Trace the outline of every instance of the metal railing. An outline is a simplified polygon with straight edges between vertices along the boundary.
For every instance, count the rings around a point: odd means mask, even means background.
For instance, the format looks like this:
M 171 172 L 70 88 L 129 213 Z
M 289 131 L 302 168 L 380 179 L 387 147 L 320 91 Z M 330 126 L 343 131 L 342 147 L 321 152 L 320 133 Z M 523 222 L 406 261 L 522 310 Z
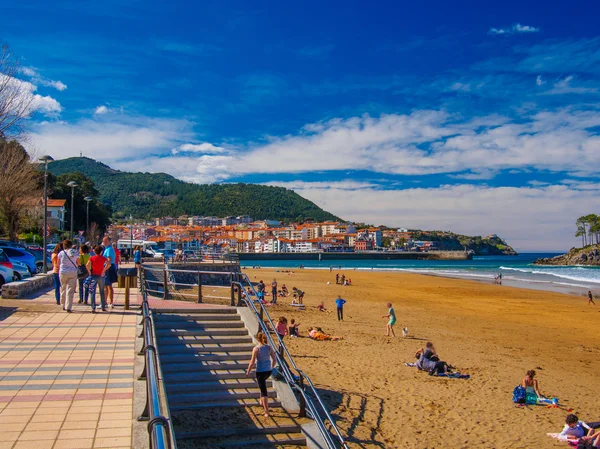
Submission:
M 251 296 L 255 298 L 259 297 L 252 283 L 246 274 L 235 272 L 223 272 L 180 270 L 166 268 L 162 269 L 142 266 L 142 286 L 145 298 L 147 292 L 155 293 L 164 299 L 169 299 L 169 287 L 186 286 L 198 286 L 198 292 L 193 294 L 183 294 L 178 291 L 177 295 L 192 297 L 199 302 L 203 302 L 205 298 L 212 298 L 227 299 L 230 306 L 246 306 L 252 311 L 258 322 L 260 330 L 266 335 L 269 345 L 274 349 L 280 371 L 285 380 L 298 395 L 300 406 L 300 417 L 308 416 L 313 419 L 327 445 L 328 449 L 348 448 L 345 440 L 310 378 L 297 366 L 292 356 L 283 341 L 276 332 L 275 325 L 262 302 L 253 300 Z M 230 289 L 228 297 L 216 297 L 202 294 L 202 275 L 226 276 L 230 285 L 210 285 L 211 288 L 220 287 Z M 198 284 L 181 283 L 170 280 L 170 276 L 178 273 L 192 274 L 198 278 Z M 162 271 L 163 280 L 147 280 L 146 271 Z M 148 288 L 149 284 L 163 283 L 163 291 Z M 250 288 L 250 295 L 246 292 Z
M 152 314 L 147 301 L 147 293 L 143 290 L 142 317 L 142 332 L 139 336 L 143 338 L 143 346 L 139 354 L 145 356 L 145 366 L 138 380 L 146 380 L 146 386 L 147 394 L 145 407 L 142 413 L 138 418 L 139 421 L 148 421 L 148 428 L 150 449 L 177 449 L 172 423 L 170 419 L 168 405 L 166 401 L 166 395 L 162 394 L 166 412 L 163 413 L 163 404 L 161 400 L 161 384 L 159 380 L 162 376 L 160 370 L 159 356 L 154 335 L 154 324 Z

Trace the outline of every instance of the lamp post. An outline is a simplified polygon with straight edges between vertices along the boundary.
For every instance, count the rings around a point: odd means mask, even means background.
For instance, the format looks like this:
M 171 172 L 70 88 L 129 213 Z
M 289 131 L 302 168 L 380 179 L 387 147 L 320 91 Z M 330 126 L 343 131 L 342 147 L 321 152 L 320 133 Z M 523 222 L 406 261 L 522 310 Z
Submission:
M 133 248 L 132 244 L 133 238 L 133 219 L 131 213 L 129 217 L 130 225 L 130 242 L 129 255 L 132 260 L 133 258 Z
M 75 181 L 71 181 L 66 185 L 70 187 L 71 187 L 72 192 L 71 199 L 71 210 L 70 231 L 70 239 L 73 240 L 73 231 L 74 225 L 73 227 L 74 213 L 74 209 L 73 211 L 74 203 L 74 190 L 78 185 Z
M 40 159 L 45 165 L 44 176 L 44 206 L 43 229 L 42 233 L 43 235 L 43 273 L 47 273 L 47 255 L 46 251 L 47 247 L 47 192 L 48 168 L 48 163 L 54 160 L 51 156 L 47 155 L 43 155 Z
M 87 202 L 86 207 L 86 241 L 91 241 L 89 235 L 89 205 L 93 198 L 89 196 L 87 196 L 83 199 Z

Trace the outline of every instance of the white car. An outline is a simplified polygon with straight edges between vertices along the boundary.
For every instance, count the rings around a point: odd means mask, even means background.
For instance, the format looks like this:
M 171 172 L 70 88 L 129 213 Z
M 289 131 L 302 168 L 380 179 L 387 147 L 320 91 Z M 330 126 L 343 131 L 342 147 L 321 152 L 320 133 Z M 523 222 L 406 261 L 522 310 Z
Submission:
M 27 278 L 31 276 L 31 274 L 28 267 L 25 263 L 19 262 L 21 261 L 12 260 L 12 261 L 14 276 L 13 276 L 16 282 L 17 281 Z

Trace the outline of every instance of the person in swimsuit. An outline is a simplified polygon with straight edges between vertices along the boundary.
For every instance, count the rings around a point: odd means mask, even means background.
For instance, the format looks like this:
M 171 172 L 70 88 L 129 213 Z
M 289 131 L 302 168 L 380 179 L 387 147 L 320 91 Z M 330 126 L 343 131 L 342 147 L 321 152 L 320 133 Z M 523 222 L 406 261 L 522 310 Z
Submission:
M 276 356 L 274 350 L 268 345 L 268 341 L 266 335 L 260 331 L 256 336 L 258 342 L 257 346 L 253 348 L 251 359 L 246 372 L 246 376 L 249 377 L 253 367 L 256 363 L 256 379 L 260 389 L 260 403 L 263 407 L 265 417 L 269 417 L 268 393 L 266 383 L 267 379 L 271 376 L 272 370 L 272 366 L 276 364 Z
M 391 332 L 391 336 L 395 337 L 395 333 L 393 327 L 396 323 L 396 315 L 391 303 L 387 302 L 385 306 L 389 309 L 387 315 L 383 315 L 382 318 L 388 318 L 389 320 L 387 324 L 387 331 L 386 336 L 389 337 Z
M 535 379 L 536 374 L 536 370 L 529 370 L 524 378 L 522 382 L 522 387 L 526 389 L 526 403 L 537 403 L 537 398 L 544 398 L 546 397 L 540 393 L 537 379 Z

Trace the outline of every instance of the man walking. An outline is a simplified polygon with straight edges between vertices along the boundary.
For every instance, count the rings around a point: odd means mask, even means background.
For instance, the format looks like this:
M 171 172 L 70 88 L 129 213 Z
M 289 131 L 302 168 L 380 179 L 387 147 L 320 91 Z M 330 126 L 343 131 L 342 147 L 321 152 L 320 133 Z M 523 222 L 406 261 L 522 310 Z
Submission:
M 271 285 L 272 291 L 272 299 L 271 303 L 274 304 L 278 303 L 277 302 L 277 298 L 278 290 L 277 291 L 278 285 L 276 279 L 273 279 L 273 281 Z
M 342 299 L 341 296 L 338 295 L 338 296 L 335 302 L 336 302 L 337 312 L 338 321 L 343 321 L 343 307 L 346 302 L 346 300 Z
M 595 305 L 595 302 L 593 300 L 593 296 L 591 291 L 588 291 L 588 305 L 592 305 L 591 304 Z

